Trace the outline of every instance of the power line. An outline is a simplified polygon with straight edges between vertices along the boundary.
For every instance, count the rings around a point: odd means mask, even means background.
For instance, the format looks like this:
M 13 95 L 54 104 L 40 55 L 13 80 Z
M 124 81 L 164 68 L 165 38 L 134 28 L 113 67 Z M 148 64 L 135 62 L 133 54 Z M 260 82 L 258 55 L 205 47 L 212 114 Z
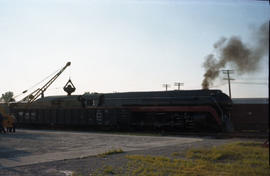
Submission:
M 260 82 L 232 82 L 235 84 L 243 84 L 256 85 L 268 85 L 268 83 L 264 82 L 258 83 Z
M 264 78 L 260 77 L 262 78 L 256 77 L 257 78 L 253 77 L 240 77 L 235 79 L 239 80 L 248 81 L 252 80 L 255 81 L 255 80 L 258 81 L 267 81 L 268 79 L 269 78 Z

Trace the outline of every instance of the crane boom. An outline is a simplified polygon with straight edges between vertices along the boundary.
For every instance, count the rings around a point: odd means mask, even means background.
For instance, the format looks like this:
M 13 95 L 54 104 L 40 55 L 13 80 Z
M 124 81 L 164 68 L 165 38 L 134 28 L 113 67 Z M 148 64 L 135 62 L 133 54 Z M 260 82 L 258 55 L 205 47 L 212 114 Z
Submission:
M 21 100 L 22 101 L 27 101 L 27 103 L 31 103 L 37 99 L 40 95 L 43 97 L 44 93 L 47 89 L 61 74 L 67 67 L 71 65 L 71 62 L 67 62 L 67 64 L 55 75 L 41 88 L 39 88 L 34 91 Z

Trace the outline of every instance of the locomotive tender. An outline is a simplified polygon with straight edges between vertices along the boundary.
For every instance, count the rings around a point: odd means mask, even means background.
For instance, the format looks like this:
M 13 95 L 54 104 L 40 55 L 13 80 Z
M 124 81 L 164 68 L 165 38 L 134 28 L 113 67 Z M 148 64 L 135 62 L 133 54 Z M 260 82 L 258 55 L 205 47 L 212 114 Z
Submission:
M 186 130 L 197 131 L 205 130 L 210 131 L 230 131 L 230 115 L 232 106 L 232 102 L 230 98 L 219 90 L 176 90 L 174 91 L 131 92 L 119 93 L 95 93 L 79 95 L 59 96 L 50 96 L 38 99 L 31 104 L 23 103 L 15 103 L 11 105 L 11 111 L 17 119 L 18 125 L 25 126 L 29 125 L 34 126 L 47 126 L 51 125 L 58 126 L 76 126 L 93 128 L 100 127 L 100 128 L 107 127 L 111 129 L 165 129 L 177 131 L 182 131 Z

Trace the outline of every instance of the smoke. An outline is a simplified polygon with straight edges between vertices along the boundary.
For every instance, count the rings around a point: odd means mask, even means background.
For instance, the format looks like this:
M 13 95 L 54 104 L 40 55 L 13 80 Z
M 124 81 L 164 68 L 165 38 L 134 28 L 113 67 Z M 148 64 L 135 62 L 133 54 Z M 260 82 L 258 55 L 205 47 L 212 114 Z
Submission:
M 202 83 L 202 89 L 208 89 L 212 85 L 214 80 L 219 76 L 220 69 L 224 68 L 227 64 L 231 64 L 237 72 L 239 74 L 243 74 L 256 71 L 258 70 L 260 61 L 267 53 L 269 44 L 268 41 L 269 38 L 268 33 L 268 23 L 264 23 L 264 24 L 260 26 L 256 31 L 255 29 L 253 36 L 254 46 L 250 47 L 246 44 L 242 42 L 240 38 L 236 36 L 232 36 L 232 37 L 228 39 L 223 37 L 214 44 L 213 46 L 216 54 L 210 54 L 207 56 L 203 65 L 206 71 L 204 75 L 204 79 Z

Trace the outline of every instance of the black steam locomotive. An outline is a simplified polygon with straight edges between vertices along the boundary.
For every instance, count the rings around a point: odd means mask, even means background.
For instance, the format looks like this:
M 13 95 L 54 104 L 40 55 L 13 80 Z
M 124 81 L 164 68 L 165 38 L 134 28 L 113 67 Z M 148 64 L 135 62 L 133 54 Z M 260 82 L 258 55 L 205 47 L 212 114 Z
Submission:
M 212 131 L 226 131 L 230 130 L 229 126 L 230 122 L 230 114 L 232 106 L 232 102 L 230 98 L 219 90 L 178 90 L 176 91 L 164 91 L 142 92 L 110 93 L 94 93 L 81 95 L 59 96 L 51 96 L 38 99 L 31 104 L 23 103 L 16 103 L 11 105 L 11 113 L 15 115 L 19 125 L 24 126 L 28 125 L 35 126 L 64 126 L 95 128 L 103 128 L 104 127 L 112 129 L 165 129 L 177 131 L 192 130 L 199 131 L 203 130 Z

